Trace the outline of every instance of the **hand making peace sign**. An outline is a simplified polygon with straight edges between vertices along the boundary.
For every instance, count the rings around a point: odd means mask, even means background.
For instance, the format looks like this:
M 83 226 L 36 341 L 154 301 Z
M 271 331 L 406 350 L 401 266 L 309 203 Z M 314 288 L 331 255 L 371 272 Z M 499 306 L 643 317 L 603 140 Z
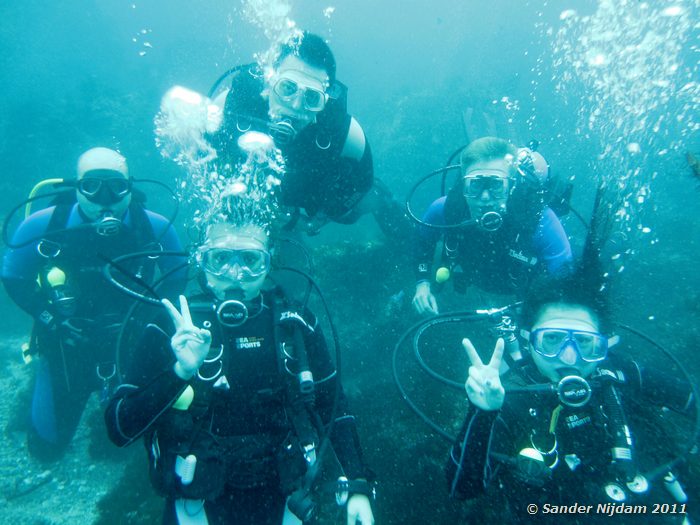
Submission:
M 186 296 L 179 295 L 180 311 L 167 299 L 163 299 L 162 302 L 169 314 L 174 324 L 176 330 L 171 339 L 171 346 L 177 360 L 175 367 L 176 374 L 182 378 L 188 380 L 195 374 L 208 354 L 211 343 L 211 334 L 209 330 L 198 328 L 193 325 Z
M 500 380 L 499 370 L 504 350 L 504 340 L 500 337 L 495 346 L 493 354 L 487 366 L 484 364 L 470 340 L 466 337 L 462 342 L 471 364 L 468 377 L 465 386 L 469 400 L 477 407 L 488 411 L 499 410 L 503 404 L 505 393 Z

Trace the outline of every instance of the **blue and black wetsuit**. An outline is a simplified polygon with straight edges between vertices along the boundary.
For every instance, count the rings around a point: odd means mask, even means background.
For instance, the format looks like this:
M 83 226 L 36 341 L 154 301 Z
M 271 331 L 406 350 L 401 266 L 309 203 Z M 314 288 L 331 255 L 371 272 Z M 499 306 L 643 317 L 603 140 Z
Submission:
M 195 326 L 209 326 L 213 335 L 210 355 L 191 381 L 182 380 L 173 370 L 175 359 L 170 343 L 173 328 L 171 320 L 165 318 L 148 326 L 128 368 L 122 384 L 111 399 L 105 415 L 109 435 L 117 445 L 124 446 L 143 436 L 150 459 L 152 484 L 166 498 L 165 523 L 177 523 L 176 510 L 179 501 L 203 500 L 208 524 L 248 523 L 281 524 L 285 499 L 299 484 L 307 466 L 301 448 L 310 439 L 318 446 L 318 433 L 306 424 L 317 416 L 324 426 L 328 424 L 332 414 L 338 378 L 318 322 L 309 311 L 294 312 L 307 326 L 301 330 L 304 350 L 314 382 L 313 402 L 300 401 L 296 374 L 299 361 L 297 354 L 289 355 L 288 339 L 281 341 L 279 319 L 284 317 L 288 304 L 273 292 L 266 292 L 249 305 L 250 315 L 243 325 L 234 327 L 221 325 L 211 306 L 217 303 L 209 294 L 190 298 L 190 308 Z M 348 479 L 366 478 L 367 472 L 363 462 L 353 416 L 348 412 L 345 397 L 341 391 L 331 443 Z M 191 483 L 183 484 L 176 473 L 176 457 L 197 457 L 194 477 Z M 189 405 L 178 401 L 187 389 L 194 394 Z
M 501 294 L 509 293 L 522 294 L 533 276 L 544 272 L 556 276 L 568 273 L 572 259 L 571 246 L 559 219 L 550 208 L 546 207 L 540 211 L 532 213 L 532 217 L 521 217 L 509 212 L 505 217 L 503 226 L 494 232 L 486 231 L 475 225 L 467 225 L 462 228 L 445 233 L 442 263 L 450 268 L 456 288 L 461 291 L 468 285 L 475 285 L 486 291 Z M 435 274 L 432 265 L 434 251 L 441 234 L 440 230 L 420 227 L 416 236 L 415 251 L 415 270 L 417 281 L 433 280 Z M 429 224 L 442 225 L 458 222 L 446 220 L 446 197 L 441 197 L 432 203 L 422 219 Z
M 39 355 L 31 413 L 30 451 L 52 458 L 61 453 L 71 440 L 90 393 L 105 385 L 102 378 L 113 375 L 116 337 L 127 312 L 134 300 L 107 281 L 102 272 L 106 262 L 122 255 L 149 250 L 181 251 L 181 246 L 173 227 L 165 218 L 134 204 L 126 211 L 120 232 L 110 236 L 99 235 L 92 224 L 84 218 L 76 204 L 62 204 L 37 211 L 21 223 L 12 239 L 12 245 L 19 247 L 7 251 L 4 257 L 2 277 L 6 290 L 15 303 L 35 319 L 32 341 L 33 351 Z M 162 276 L 184 262 L 182 257 L 163 257 L 151 259 L 145 257 L 122 263 L 125 270 L 140 275 L 145 282 L 152 282 L 158 270 Z M 55 267 L 63 273 L 66 282 L 61 285 L 61 293 L 71 297 L 72 303 L 68 311 L 52 299 L 53 289 L 47 276 Z M 170 275 L 166 283 L 176 287 L 184 282 L 184 271 Z M 133 284 L 128 278 L 120 274 L 120 282 Z
M 484 494 L 494 495 L 494 489 L 499 488 L 508 502 L 507 508 L 497 507 L 503 523 L 535 522 L 574 523 L 609 522 L 610 517 L 594 511 L 599 503 L 614 502 L 606 493 L 606 486 L 615 483 L 623 490 L 628 504 L 648 504 L 650 513 L 652 503 L 675 503 L 663 485 L 663 476 L 651 481 L 648 493 L 636 494 L 629 489 L 612 459 L 617 409 L 609 404 L 605 389 L 614 386 L 621 400 L 620 405 L 631 430 L 634 465 L 638 473 L 648 472 L 674 456 L 677 450 L 667 449 L 665 458 L 653 454 L 677 438 L 676 446 L 684 445 L 685 438 L 658 432 L 665 427 L 663 411 L 653 410 L 652 405 L 666 407 L 685 414 L 693 412 L 695 400 L 687 383 L 651 368 L 643 368 L 629 359 L 613 354 L 590 380 L 593 390 L 591 398 L 585 406 L 576 408 L 562 406 L 553 392 L 509 391 L 509 387 L 523 387 L 541 378 L 532 364 L 518 371 L 511 371 L 502 379 L 507 395 L 500 411 L 483 411 L 470 404 L 463 424 L 446 465 L 448 489 L 452 497 L 462 500 L 476 498 Z M 546 505 L 593 505 L 593 511 L 573 516 L 542 513 Z M 539 470 L 519 456 L 520 450 L 535 448 L 542 454 L 546 468 Z M 530 517 L 526 508 L 530 504 L 538 505 L 538 512 Z M 652 523 L 668 523 L 660 516 L 646 516 Z

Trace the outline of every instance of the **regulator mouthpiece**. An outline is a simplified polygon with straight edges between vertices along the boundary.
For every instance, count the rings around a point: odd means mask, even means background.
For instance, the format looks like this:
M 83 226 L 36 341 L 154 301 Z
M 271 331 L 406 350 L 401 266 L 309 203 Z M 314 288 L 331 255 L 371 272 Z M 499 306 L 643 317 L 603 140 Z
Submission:
M 121 220 L 118 219 L 109 213 L 105 213 L 97 222 L 96 225 L 96 230 L 99 235 L 107 237 L 117 235 L 121 230 L 122 224 Z
M 297 133 L 291 121 L 286 119 L 270 124 L 269 128 L 271 136 L 272 136 L 276 144 L 281 145 L 286 145 L 291 143 L 295 138 Z
M 493 211 L 488 211 L 482 215 L 482 216 L 478 221 L 479 226 L 484 230 L 492 232 L 498 230 L 502 226 L 503 222 L 503 216 L 499 212 Z

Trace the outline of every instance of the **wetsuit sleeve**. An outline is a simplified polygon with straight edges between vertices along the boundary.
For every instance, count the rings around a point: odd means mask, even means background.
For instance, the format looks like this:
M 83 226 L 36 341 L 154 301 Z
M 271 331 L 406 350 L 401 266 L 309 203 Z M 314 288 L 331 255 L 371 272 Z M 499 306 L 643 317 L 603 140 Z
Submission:
M 159 268 L 163 275 L 168 275 L 165 279 L 167 288 L 164 292 L 164 295 L 172 295 L 183 290 L 186 284 L 187 276 L 187 257 L 184 255 L 180 256 L 163 256 L 158 259 Z M 180 240 L 171 222 L 161 215 L 148 211 L 147 215 L 151 224 L 155 236 L 164 251 L 169 252 L 182 252 L 183 250 Z
M 549 208 L 545 208 L 543 212 L 533 240 L 534 247 L 538 257 L 545 265 L 549 273 L 553 275 L 567 275 L 571 269 L 571 264 L 573 259 L 571 247 L 566 233 L 559 219 L 553 211 Z
M 450 452 L 446 467 L 446 473 L 450 497 L 461 500 L 474 498 L 483 493 L 491 477 L 491 469 L 489 457 L 493 429 L 498 417 L 499 411 L 483 411 L 470 404 L 466 419 Z
M 414 267 L 417 282 L 431 280 L 432 276 L 432 262 L 436 244 L 440 235 L 439 230 L 420 225 L 414 231 Z M 445 225 L 444 209 L 446 197 L 441 197 L 433 202 L 422 218 L 423 222 L 436 225 Z
M 44 261 L 37 252 L 37 243 L 45 233 L 55 208 L 51 207 L 35 213 L 21 223 L 12 238 L 11 245 L 18 248 L 9 248 L 3 257 L 2 279 L 8 294 L 17 305 L 36 319 L 47 307 L 47 302 L 40 292 L 36 280 Z M 25 245 L 21 245 L 33 240 Z
M 356 206 L 371 189 L 374 181 L 373 164 L 373 159 L 370 146 L 362 128 L 354 117 L 347 115 L 343 126 L 347 129 L 343 143 L 343 147 L 338 158 L 328 168 L 334 172 L 331 178 L 334 182 L 332 187 L 328 188 L 329 192 L 323 210 L 333 221 L 348 224 L 357 221 L 358 215 L 354 212 Z
M 187 382 L 176 375 L 173 369 L 175 359 L 170 347 L 170 337 L 157 324 L 148 324 L 128 365 L 124 379 L 111 398 L 105 412 L 105 420 L 109 437 L 117 446 L 125 446 L 137 439 L 177 400 L 187 386 Z
M 329 353 L 325 338 L 318 322 L 314 319 L 315 327 L 313 332 L 305 335 L 305 343 L 310 367 L 315 379 L 316 409 L 325 427 L 331 419 L 336 398 L 336 389 L 339 389 L 337 399 L 336 415 L 331 440 L 334 450 L 343 469 L 348 479 L 369 478 L 369 473 L 364 462 L 354 415 L 349 411 L 348 403 L 335 367 Z

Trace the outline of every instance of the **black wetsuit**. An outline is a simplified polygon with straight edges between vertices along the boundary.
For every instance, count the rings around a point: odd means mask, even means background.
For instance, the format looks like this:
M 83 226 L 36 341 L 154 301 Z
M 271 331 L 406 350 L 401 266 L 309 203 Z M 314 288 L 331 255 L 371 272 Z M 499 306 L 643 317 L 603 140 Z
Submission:
M 292 141 L 286 144 L 280 141 L 275 142 L 284 154 L 286 169 L 282 182 L 280 200 L 283 205 L 302 209 L 311 217 L 322 212 L 335 222 L 351 223 L 358 218 L 350 212 L 372 187 L 374 178 L 372 156 L 368 141 L 363 138 L 362 150 L 350 156 L 342 155 L 353 118 L 346 112 L 344 95 L 341 99 L 331 99 L 323 111 L 317 115 L 317 121 L 300 131 Z M 222 129 L 211 139 L 223 162 L 233 166 L 240 161 L 242 154 L 237 145 L 238 138 L 246 131 L 253 130 L 269 133 L 268 101 L 261 96 L 264 86 L 262 73 L 255 65 L 244 67 L 235 73 L 224 107 L 224 121 Z
M 309 441 L 309 421 L 313 425 L 320 418 L 324 425 L 329 423 L 334 403 L 338 378 L 319 324 L 310 312 L 289 311 L 274 292 L 267 292 L 250 306 L 250 316 L 241 326 L 227 327 L 217 321 L 210 295 L 190 298 L 190 308 L 195 326 L 210 326 L 212 341 L 209 360 L 190 381 L 182 380 L 173 370 L 175 359 L 170 344 L 173 325 L 168 319 L 148 326 L 121 385 L 110 402 L 105 415 L 110 438 L 119 446 L 126 445 L 143 435 L 150 458 L 151 479 L 157 491 L 167 498 L 165 523 L 175 523 L 175 499 L 204 500 L 209 524 L 252 523 L 280 524 L 286 496 L 299 486 L 300 478 L 307 470 L 301 447 Z M 331 443 L 348 479 L 366 478 L 353 416 L 348 413 L 342 390 L 338 398 L 337 414 Z M 307 399 L 300 395 L 295 373 L 300 361 L 283 353 L 281 334 L 291 335 L 279 322 L 287 313 L 299 314 L 308 327 L 301 328 L 308 365 L 315 383 L 314 404 L 307 410 Z M 175 456 L 186 457 L 191 454 L 197 457 L 194 481 L 185 487 L 175 473 Z M 195 393 L 190 406 L 177 408 L 176 401 L 190 385 Z M 312 428 L 312 437 L 318 446 L 318 432 Z
M 395 201 L 387 187 L 374 176 L 372 155 L 369 143 L 360 125 L 347 111 L 347 88 L 340 82 L 335 83 L 337 94 L 316 117 L 316 121 L 303 128 L 291 141 L 280 140 L 271 129 L 268 101 L 261 96 L 264 86 L 262 73 L 256 65 L 243 66 L 235 73 L 225 102 L 223 127 L 210 139 L 217 152 L 220 173 L 227 173 L 245 157 L 237 144 L 238 138 L 250 129 L 272 135 L 285 160 L 285 173 L 281 180 L 279 199 L 282 205 L 304 213 L 309 218 L 321 217 L 337 223 L 353 224 L 365 213 L 372 213 L 384 234 L 400 243 L 404 243 L 412 227 L 401 206 Z M 294 215 L 290 225 L 299 217 Z
M 633 516 L 644 522 L 661 523 L 663 516 L 651 516 L 653 503 L 676 503 L 663 486 L 663 475 L 651 481 L 649 492 L 635 494 L 626 487 L 624 470 L 635 473 L 648 472 L 662 463 L 661 457 L 650 457 L 653 450 L 659 451 L 662 444 L 649 444 L 649 437 L 645 434 L 646 442 L 639 447 L 638 431 L 647 426 L 653 431 L 663 425 L 661 413 L 654 414 L 660 419 L 650 425 L 640 415 L 640 407 L 652 402 L 684 413 L 692 410 L 694 402 L 688 385 L 680 380 L 659 374 L 658 370 L 641 368 L 634 362 L 611 356 L 597 371 L 603 371 L 599 378 L 591 378 L 592 398 L 581 408 L 562 407 L 556 395 L 550 392 L 509 391 L 509 386 L 522 386 L 541 379 L 533 365 L 523 367 L 520 374 L 511 372 L 502 379 L 507 394 L 501 411 L 483 411 L 470 404 L 466 418 L 450 454 L 446 469 L 450 494 L 457 499 L 471 499 L 500 488 L 508 503 L 505 509 L 499 508 L 502 523 L 537 522 L 568 523 L 609 522 L 610 518 L 597 504 L 614 503 L 604 490 L 607 485 L 616 482 L 624 491 L 628 505 L 647 504 L 647 517 Z M 612 462 L 613 435 L 622 429 L 615 406 L 622 406 L 631 430 L 634 462 L 628 468 Z M 533 465 L 542 463 L 518 462 L 519 452 L 527 448 L 535 448 L 544 456 L 544 464 L 551 468 L 537 472 Z M 546 505 L 593 505 L 587 512 L 578 514 L 544 514 Z M 622 404 L 612 403 L 610 395 L 612 385 L 618 394 Z M 538 511 L 531 516 L 527 510 L 530 504 L 537 505 Z M 679 436 L 679 444 L 685 444 L 687 437 Z M 525 464 L 533 467 L 528 474 L 524 468 Z

